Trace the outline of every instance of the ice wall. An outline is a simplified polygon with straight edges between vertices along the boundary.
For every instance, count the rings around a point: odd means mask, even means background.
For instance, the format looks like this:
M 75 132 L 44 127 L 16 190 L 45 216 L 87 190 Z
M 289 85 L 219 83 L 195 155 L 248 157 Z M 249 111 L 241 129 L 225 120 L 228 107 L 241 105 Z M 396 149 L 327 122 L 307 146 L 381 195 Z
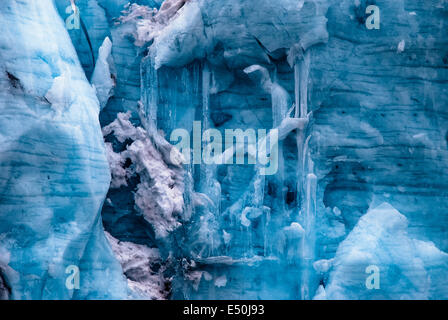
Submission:
M 69 0 L 54 0 L 62 21 L 55 16 L 53 5 L 41 13 L 45 0 L 36 5 L 9 1 L 1 11 L 8 26 L 3 36 L 2 66 L 3 106 L 1 161 L 4 171 L 0 217 L 9 223 L 0 225 L 0 249 L 0 298 L 69 297 L 58 277 L 63 271 L 44 256 L 64 252 L 59 261 L 79 259 L 86 276 L 77 297 L 126 297 L 124 271 L 133 298 L 216 299 L 243 298 L 247 299 L 434 298 L 447 296 L 442 276 L 446 269 L 447 235 L 447 85 L 447 1 L 325 0 L 168 0 L 164 1 L 76 0 L 80 15 L 80 28 L 68 28 L 72 45 L 62 24 L 72 13 Z M 263 177 L 259 165 L 180 165 L 171 158 L 170 133 L 180 127 L 192 134 L 194 120 L 200 121 L 203 129 L 279 129 L 278 173 Z M 100 117 L 112 179 L 101 214 L 116 260 L 112 256 L 102 231 L 98 214 L 109 180 L 100 130 L 95 121 L 101 106 Z M 383 282 L 380 290 L 366 288 L 366 264 L 378 266 Z M 366 7 L 375 4 L 380 10 L 379 30 L 366 28 Z M 103 274 L 108 265 L 116 287 L 107 286 Z M 20 29 L 18 40 L 19 47 L 10 47 L 12 30 Z M 41 284 L 59 289 L 42 294 L 35 290 Z M 22 212 L 23 220 L 10 221 L 10 212 Z M 28 273 L 35 283 L 28 287 L 23 287 Z M 11 111 L 11 102 L 24 112 Z M 29 30 L 42 30 L 37 37 Z M 234 156 L 228 149 L 222 157 Z M 19 261 L 38 261 L 22 265 Z
M 121 267 L 114 257 L 104 234 L 100 212 L 111 179 L 98 119 L 99 103 L 94 90 L 87 80 L 62 20 L 58 15 L 52 1 L 9 1 L 3 1 L 0 11 L 2 30 L 0 42 L 0 163 L 2 168 L 0 176 L 0 291 L 3 298 L 6 286 L 10 299 L 86 299 L 127 298 L 127 288 Z M 66 286 L 67 278 L 74 273 L 73 268 L 79 269 L 79 288 L 73 289 L 77 282 L 71 282 Z
M 380 299 L 384 300 L 425 299 L 447 299 L 447 280 L 444 273 L 448 265 L 448 254 L 441 251 L 435 247 L 434 243 L 414 239 L 408 235 L 408 220 L 388 203 L 384 203 L 362 216 L 355 227 L 338 248 L 335 258 L 331 260 L 331 267 L 328 285 L 325 289 L 325 295 L 327 299 L 351 299 L 357 300 Z M 374 280 L 374 271 L 378 272 L 378 276 Z
M 336 232 L 343 222 L 347 234 L 367 210 L 386 201 L 407 217 L 409 224 L 409 233 L 416 238 L 432 241 L 443 251 L 447 251 L 447 162 L 448 152 L 446 136 L 448 127 L 446 109 L 448 69 L 446 28 L 447 4 L 440 1 L 375 1 L 381 16 L 380 29 L 366 29 L 364 9 L 373 1 L 343 1 L 331 6 L 327 14 L 329 37 L 328 45 L 316 48 L 310 72 L 312 83 L 309 106 L 314 110 L 313 138 L 309 141 L 319 181 L 320 212 L 323 226 L 321 251 L 332 255 L 343 233 Z M 336 237 L 325 237 L 335 231 Z M 328 225 L 336 226 L 328 231 Z
M 194 194 L 206 195 L 207 200 L 193 206 L 192 220 L 183 226 L 187 230 L 186 243 L 177 254 L 185 259 L 184 278 L 173 281 L 173 295 L 177 298 L 312 298 L 316 289 L 324 290 L 328 279 L 319 272 L 319 265 L 333 258 L 340 243 L 370 208 L 387 201 L 408 218 L 410 236 L 432 242 L 441 250 L 446 250 L 446 160 L 447 154 L 445 101 L 446 91 L 446 38 L 443 27 L 446 23 L 446 4 L 439 1 L 428 3 L 405 1 L 261 1 L 223 1 L 187 1 L 165 25 L 156 22 L 138 24 L 137 38 L 150 44 L 148 57 L 143 70 L 153 77 L 144 78 L 143 102 L 147 116 L 166 133 L 177 127 L 191 128 L 188 121 L 199 120 L 219 130 L 227 128 L 274 128 L 285 116 L 283 102 L 292 107 L 292 116 L 311 122 L 306 127 L 285 136 L 280 148 L 280 170 L 276 176 L 260 179 L 255 168 L 250 166 L 219 166 L 204 176 L 203 164 L 190 169 L 195 180 Z M 380 29 L 367 29 L 367 5 L 376 5 L 380 11 Z M 272 84 L 281 89 L 272 91 Z M 209 101 L 204 108 L 204 96 Z
M 137 111 L 137 103 L 140 98 L 140 62 L 142 57 L 140 53 L 141 49 L 133 45 L 135 40 L 132 36 L 134 26 L 126 24 L 117 24 L 118 20 L 129 1 L 123 0 L 77 0 L 76 5 L 79 10 L 80 23 L 79 28 L 70 28 L 68 31 L 71 39 L 87 77 L 90 81 L 99 54 L 99 50 L 105 38 L 109 37 L 112 43 L 112 58 L 114 62 L 114 78 L 115 84 L 114 93 L 109 102 L 106 109 L 100 114 L 100 120 L 103 126 L 115 120 L 117 112 Z M 70 19 L 73 14 L 69 0 L 54 0 L 61 18 L 65 21 Z M 153 7 L 159 7 L 161 0 L 144 0 L 136 2 Z M 133 114 L 134 119 L 138 118 Z
M 135 25 L 126 21 L 122 15 L 129 9 L 127 1 L 78 0 L 75 5 L 79 11 L 79 28 L 68 27 L 69 33 L 87 77 L 95 88 L 102 107 L 100 116 L 112 178 L 111 184 L 102 211 L 102 217 L 105 228 L 110 234 L 109 238 L 115 255 L 121 263 L 132 293 L 132 298 L 145 299 L 166 298 L 169 293 L 169 271 L 167 278 L 160 283 L 150 283 L 158 279 L 129 267 L 131 258 L 141 259 L 141 266 L 145 271 L 156 270 L 164 271 L 170 267 L 160 267 L 160 263 L 167 265 L 167 261 L 155 259 L 146 260 L 147 252 L 151 252 L 164 243 L 159 236 L 181 224 L 175 217 L 182 211 L 182 190 L 177 198 L 173 195 L 184 188 L 170 190 L 172 179 L 164 179 L 174 175 L 162 159 L 163 155 L 159 152 L 159 148 L 171 148 L 167 141 L 157 144 L 142 126 L 139 105 L 141 81 L 140 68 L 145 48 L 136 45 L 134 36 Z M 56 0 L 58 11 L 63 20 L 71 21 L 70 17 L 74 14 L 69 1 Z M 151 12 L 160 5 L 161 1 L 135 1 Z M 160 184 L 153 185 L 153 179 L 159 180 Z M 135 251 L 130 257 L 129 249 Z M 159 213 L 166 217 L 159 218 Z
M 281 141 L 279 145 L 279 173 L 272 177 L 261 176 L 258 167 L 248 165 L 212 166 L 203 164 L 191 166 L 188 172 L 194 179 L 190 201 L 192 216 L 174 235 L 171 250 L 173 254 L 184 261 L 173 282 L 173 298 L 204 299 L 239 298 L 260 299 L 289 299 L 310 298 L 309 286 L 316 281 L 310 269 L 314 254 L 313 223 L 315 207 L 312 167 L 307 159 L 306 145 L 308 117 L 306 103 L 308 62 L 301 63 L 303 52 L 314 45 L 325 42 L 328 36 L 325 26 L 326 3 L 319 1 L 298 2 L 294 1 L 262 2 L 256 10 L 250 1 L 226 1 L 221 3 L 206 1 L 187 1 L 166 24 L 157 23 L 157 14 L 151 23 L 137 23 L 137 37 L 141 42 L 152 41 L 148 55 L 143 66 L 142 102 L 147 118 L 167 134 L 179 127 L 191 132 L 193 120 L 201 121 L 203 128 L 215 128 L 224 132 L 224 128 L 280 128 Z M 302 98 L 297 97 L 299 111 L 294 111 L 295 92 L 288 92 L 279 78 L 279 68 L 294 70 L 295 62 L 301 65 L 302 80 L 297 79 L 298 90 L 302 90 Z M 305 155 L 298 159 L 297 142 L 289 133 L 294 130 L 302 131 L 300 150 Z M 299 200 L 297 188 L 304 192 Z M 307 224 L 308 232 L 302 228 L 301 224 Z M 288 64 L 288 54 L 293 63 Z

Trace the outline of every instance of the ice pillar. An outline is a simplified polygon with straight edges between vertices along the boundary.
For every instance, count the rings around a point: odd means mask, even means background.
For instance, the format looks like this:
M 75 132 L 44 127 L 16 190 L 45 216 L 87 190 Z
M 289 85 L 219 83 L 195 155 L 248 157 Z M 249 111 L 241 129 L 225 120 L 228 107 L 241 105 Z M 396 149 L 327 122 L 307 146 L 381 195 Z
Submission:
M 300 213 L 300 217 L 305 233 L 301 240 L 301 251 L 302 271 L 300 285 L 300 294 L 302 299 L 307 300 L 311 298 L 310 293 L 313 277 L 313 263 L 315 256 L 315 228 L 316 206 L 316 197 L 317 179 L 314 173 L 313 163 L 309 154 L 308 147 L 309 136 L 306 136 L 306 127 L 302 130 L 298 130 L 296 138 L 298 155 L 297 174 L 297 201 Z M 300 118 L 308 118 L 308 81 L 310 62 L 310 57 L 309 52 L 305 52 L 302 57 L 296 57 L 294 66 L 295 92 L 295 117 Z

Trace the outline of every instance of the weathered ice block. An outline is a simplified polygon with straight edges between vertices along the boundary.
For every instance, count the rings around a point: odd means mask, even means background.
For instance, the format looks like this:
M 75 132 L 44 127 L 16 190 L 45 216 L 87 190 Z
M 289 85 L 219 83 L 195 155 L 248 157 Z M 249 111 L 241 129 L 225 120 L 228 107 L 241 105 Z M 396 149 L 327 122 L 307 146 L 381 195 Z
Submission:
M 0 270 L 2 283 L 6 284 L 12 299 L 86 299 L 127 298 L 127 288 L 120 265 L 115 259 L 103 232 L 100 211 L 111 180 L 98 118 L 99 102 L 82 69 L 63 22 L 59 16 L 52 1 L 3 1 L 0 11 L 2 30 L 0 37 L 0 176 Z M 79 274 L 79 287 L 76 279 Z

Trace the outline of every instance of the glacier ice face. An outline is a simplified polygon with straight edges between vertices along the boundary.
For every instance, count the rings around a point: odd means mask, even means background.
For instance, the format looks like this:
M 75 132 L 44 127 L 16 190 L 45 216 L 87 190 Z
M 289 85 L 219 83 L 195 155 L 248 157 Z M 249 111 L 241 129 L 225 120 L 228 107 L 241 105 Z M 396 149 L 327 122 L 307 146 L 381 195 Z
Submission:
M 4 25 L 0 39 L 0 161 L 2 168 L 0 175 L 0 259 L 2 286 L 8 285 L 12 299 L 123 298 L 127 296 L 127 289 L 120 265 L 115 259 L 103 231 L 100 212 L 111 179 L 98 119 L 99 104 L 94 91 L 85 76 L 64 25 L 51 0 L 39 1 L 3 1 L 0 18 Z M 71 265 L 79 269 L 80 281 L 79 290 L 72 290 L 66 286 L 67 276 L 66 271 Z
M 440 250 L 447 251 L 447 175 L 446 164 L 448 153 L 446 136 L 447 118 L 444 111 L 446 104 L 445 98 L 447 88 L 444 83 L 448 77 L 446 54 L 447 42 L 438 26 L 446 24 L 447 5 L 438 5 L 437 1 L 428 3 L 404 1 L 375 1 L 381 12 L 381 28 L 377 30 L 366 30 L 364 12 L 369 1 L 361 1 L 356 5 L 351 1 L 343 1 L 338 5 L 332 5 L 327 13 L 329 37 L 328 44 L 315 49 L 310 75 L 313 85 L 310 95 L 310 104 L 314 111 L 313 137 L 310 142 L 319 183 L 318 198 L 322 199 L 320 211 L 322 217 L 319 229 L 322 254 L 325 258 L 332 258 L 341 238 L 328 237 L 339 223 L 343 223 L 347 233 L 355 226 L 361 216 L 370 208 L 387 201 L 409 220 L 409 234 L 413 237 L 433 242 Z M 407 41 L 403 52 L 397 52 L 397 46 L 403 40 Z M 336 207 L 341 212 L 338 217 L 329 211 Z
M 329 281 L 325 289 L 325 295 L 327 299 L 381 299 L 386 300 L 421 299 L 448 299 L 448 285 L 445 271 L 448 265 L 448 254 L 435 247 L 434 243 L 415 239 L 408 235 L 408 219 L 387 203 L 383 203 L 365 214 L 338 248 L 329 277 Z M 368 268 L 373 266 L 378 272 L 378 278 L 371 281 L 377 281 L 375 288 L 370 287 Z M 322 293 L 318 292 L 316 296 L 320 297 Z
M 107 103 L 107 108 L 100 113 L 100 120 L 103 126 L 115 120 L 117 112 L 137 111 L 137 103 L 140 98 L 140 64 L 141 56 L 140 49 L 134 46 L 134 40 L 131 35 L 134 30 L 133 26 L 126 24 L 117 24 L 117 20 L 128 3 L 128 0 L 77 0 L 76 4 L 80 13 L 80 28 L 68 30 L 69 34 L 87 78 L 91 80 L 99 55 L 99 50 L 107 36 L 112 43 L 112 49 L 110 60 L 114 62 L 113 74 L 115 83 L 113 95 Z M 73 13 L 68 7 L 70 3 L 66 0 L 55 0 L 59 15 L 65 22 Z M 152 1 L 143 1 L 146 5 L 158 7 L 160 4 L 160 0 Z
M 166 26 L 139 24 L 141 30 L 137 33 L 144 35 L 149 32 L 154 33 L 154 28 L 160 29 L 155 34 L 154 43 L 151 47 L 156 69 L 162 66 L 177 67 L 185 65 L 196 59 L 212 56 L 217 46 L 223 47 L 223 51 L 219 58 L 219 62 L 224 63 L 232 67 L 240 67 L 250 62 L 255 63 L 269 63 L 268 53 L 275 56 L 278 52 L 296 45 L 303 51 L 314 45 L 325 41 L 328 35 L 325 28 L 326 20 L 324 16 L 328 4 L 324 1 L 313 1 L 299 2 L 292 0 L 282 0 L 275 3 L 268 1 L 258 1 L 255 7 L 251 1 L 242 1 L 230 0 L 218 2 L 201 0 L 203 1 L 189 1 L 179 8 L 177 13 Z M 138 40 L 144 41 L 145 37 Z
M 0 181 L 0 298 L 98 298 L 253 299 L 386 299 L 446 298 L 446 284 L 442 277 L 446 267 L 448 207 L 447 194 L 448 126 L 446 113 L 448 46 L 446 39 L 447 5 L 444 1 L 328 0 L 136 0 L 77 0 L 81 21 L 79 29 L 64 31 L 63 21 L 70 17 L 69 0 L 54 0 L 62 22 L 52 7 L 45 11 L 39 6 L 9 1 L 0 11 L 8 28 L 1 38 L 1 107 L 5 111 L 0 118 L 0 163 L 6 168 Z M 279 129 L 278 174 L 264 177 L 258 165 L 181 165 L 170 157 L 173 150 L 167 141 L 174 129 L 182 128 L 191 133 L 194 121 L 201 121 L 203 129 Z M 81 288 L 73 295 L 63 288 L 66 274 L 55 266 L 70 261 L 81 266 Z M 372 3 L 381 10 L 380 29 L 366 29 L 366 7 Z M 380 269 L 380 290 L 366 288 L 366 267 L 373 265 Z M 109 242 L 104 238 L 99 213 L 109 183 L 106 156 L 113 176 L 101 213 Z M 20 29 L 17 48 L 10 47 L 12 30 Z M 99 108 L 105 143 L 104 149 L 97 120 Z M 52 288 L 42 294 L 34 289 L 43 283 Z M 227 159 L 235 153 L 227 149 L 221 157 Z M 8 217 L 21 212 L 14 222 Z
M 276 71 L 277 60 L 283 61 L 289 69 L 288 60 L 301 59 L 304 50 L 327 40 L 328 34 L 325 28 L 327 3 L 318 1 L 303 2 L 281 1 L 274 5 L 267 1 L 254 8 L 250 1 L 226 1 L 222 3 L 203 1 L 189 1 L 179 9 L 166 26 L 155 23 L 136 23 L 140 29 L 136 36 L 150 34 L 154 38 L 142 67 L 142 106 L 150 125 L 168 133 L 178 127 L 191 131 L 192 120 L 202 120 L 204 128 L 266 128 L 279 127 L 279 136 L 284 141 L 295 128 L 304 133 L 310 118 L 302 101 L 300 118 L 290 118 L 295 92 L 288 92 Z M 192 212 L 190 220 L 182 225 L 180 232 L 184 238 L 182 246 L 175 242 L 171 248 L 175 255 L 185 261 L 182 271 L 173 282 L 173 298 L 276 298 L 295 299 L 309 295 L 307 283 L 313 278 L 311 274 L 301 279 L 302 269 L 310 269 L 313 253 L 313 213 L 316 207 L 313 197 L 316 178 L 310 171 L 303 175 L 303 190 L 307 197 L 302 218 L 293 203 L 285 205 L 285 187 L 275 188 L 287 184 L 298 186 L 297 176 L 287 177 L 285 173 L 296 166 L 294 156 L 285 164 L 282 151 L 279 161 L 279 174 L 269 179 L 260 174 L 260 168 L 241 166 L 209 167 L 202 165 L 187 168 L 187 177 L 192 176 L 194 180 L 190 185 L 186 182 L 186 208 Z M 303 157 L 300 161 L 309 169 L 311 162 Z M 270 34 L 272 25 L 276 26 L 275 38 Z M 306 86 L 305 78 L 299 87 L 303 90 Z M 302 223 L 307 225 L 308 231 L 302 232 Z M 285 142 L 280 142 L 278 148 L 282 150 Z M 233 156 L 226 151 L 222 157 Z M 301 138 L 304 146 L 307 136 Z M 245 17 L 239 20 L 234 17 Z
M 279 172 L 275 177 L 261 178 L 251 166 L 223 166 L 210 168 L 200 165 L 189 169 L 195 179 L 192 199 L 203 198 L 208 200 L 192 202 L 192 220 L 183 226 L 188 236 L 178 255 L 186 259 L 184 277 L 173 284 L 173 297 L 202 298 L 311 298 L 319 287 L 323 298 L 328 280 L 324 261 L 332 261 L 339 245 L 368 209 L 387 201 L 408 218 L 410 237 L 433 242 L 438 249 L 446 250 L 446 164 L 447 155 L 445 99 L 434 99 L 446 93 L 446 43 L 440 24 L 445 25 L 446 6 L 433 4 L 430 8 L 421 3 L 376 1 L 382 13 L 382 28 L 371 31 L 365 27 L 367 1 L 256 1 L 197 1 L 187 2 L 165 27 L 158 25 L 147 57 L 142 66 L 143 108 L 148 119 L 167 134 L 177 127 L 191 130 L 190 122 L 200 119 L 206 128 L 273 128 L 288 115 L 307 124 L 292 134 L 286 134 L 280 146 Z M 303 236 L 294 238 L 288 227 L 295 223 L 304 229 Z M 227 286 L 216 287 L 213 280 L 226 274 Z M 153 30 L 151 25 L 137 22 L 142 34 Z

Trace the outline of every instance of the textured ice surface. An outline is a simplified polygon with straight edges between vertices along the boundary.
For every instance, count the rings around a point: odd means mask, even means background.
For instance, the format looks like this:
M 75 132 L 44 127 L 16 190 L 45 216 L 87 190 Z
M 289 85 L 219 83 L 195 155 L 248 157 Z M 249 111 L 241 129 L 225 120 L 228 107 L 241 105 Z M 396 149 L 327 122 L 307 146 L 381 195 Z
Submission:
M 286 136 L 280 146 L 279 173 L 273 177 L 260 177 L 253 166 L 194 167 L 190 169 L 195 180 L 193 189 L 202 201 L 192 203 L 192 220 L 183 226 L 187 231 L 179 256 L 186 258 L 184 284 L 178 279 L 173 279 L 173 297 L 182 298 L 313 298 L 318 287 L 323 298 L 329 280 L 327 276 L 339 245 L 368 210 L 386 201 L 398 209 L 409 221 L 408 233 L 410 238 L 433 242 L 437 250 L 447 250 L 447 184 L 447 119 L 444 110 L 448 76 L 446 66 L 447 40 L 440 26 L 446 24 L 447 5 L 440 2 L 379 1 L 375 3 L 381 10 L 381 29 L 372 31 L 365 27 L 367 1 L 256 1 L 188 1 L 166 27 L 158 28 L 143 68 L 143 104 L 148 118 L 166 133 L 180 126 L 191 131 L 191 120 L 201 120 L 206 128 L 274 128 L 285 116 L 304 117 L 312 110 L 309 126 Z M 215 286 L 215 280 L 226 275 L 226 286 Z M 405 292 L 406 285 L 399 282 L 397 291 Z M 350 299 L 362 294 L 354 288 Z M 380 298 L 380 294 L 371 293 L 367 298 Z M 151 32 L 151 24 L 139 24 Z M 391 290 L 389 297 L 398 297 Z
M 94 91 L 85 76 L 64 25 L 51 0 L 38 1 L 3 1 L 0 13 L 0 19 L 3 25 L 0 41 L 0 160 L 2 169 L 0 173 L 0 268 L 2 276 L 2 287 L 5 282 L 11 290 L 11 299 L 123 298 L 127 296 L 127 289 L 120 265 L 116 261 L 104 235 L 100 216 L 102 204 L 110 182 L 110 176 L 101 131 L 98 120 L 99 104 Z M 66 268 L 73 265 L 80 269 L 80 290 L 69 290 L 66 286 Z
M 77 0 L 76 4 L 80 11 L 80 16 L 82 23 L 79 29 L 72 29 L 68 31 L 77 52 L 79 59 L 88 79 L 91 79 L 95 66 L 95 62 L 98 58 L 99 50 L 105 38 L 108 36 L 112 43 L 112 53 L 111 58 L 114 62 L 115 85 L 114 94 L 111 98 L 106 108 L 100 115 L 100 119 L 103 124 L 107 124 L 114 120 L 117 113 L 137 109 L 137 102 L 140 97 L 140 72 L 139 72 L 141 56 L 138 49 L 134 45 L 134 39 L 130 36 L 134 30 L 132 26 L 125 24 L 116 24 L 118 18 L 128 2 L 127 0 Z M 69 0 L 55 0 L 60 16 L 65 20 L 71 15 L 65 11 L 69 4 Z M 140 1 L 147 5 L 155 6 L 162 1 L 158 0 L 154 1 Z
M 329 277 L 329 282 L 325 289 L 326 299 L 393 299 L 397 300 L 408 299 L 448 299 L 448 282 L 445 272 L 448 266 L 448 254 L 437 249 L 432 242 L 423 241 L 411 238 L 408 233 L 408 220 L 388 203 L 384 203 L 362 216 L 355 227 L 338 248 Z M 366 286 L 366 269 L 370 266 L 376 267 L 379 272 L 377 288 L 373 289 Z
M 75 291 L 74 298 L 145 298 L 208 299 L 235 298 L 258 299 L 428 299 L 447 298 L 446 270 L 448 211 L 448 119 L 446 111 L 448 87 L 448 4 L 442 0 L 300 0 L 143 0 L 135 1 L 115 0 L 76 0 L 81 19 L 80 28 L 64 31 L 63 21 L 70 15 L 69 0 L 55 0 L 60 19 L 49 1 L 7 1 L 0 11 L 6 29 L 0 36 L 1 69 L 0 74 L 0 163 L 3 169 L 0 177 L 0 297 L 25 298 L 71 298 L 73 293 L 64 287 L 66 264 L 81 265 L 81 291 Z M 180 165 L 169 156 L 173 150 L 167 142 L 173 129 L 182 128 L 192 133 L 193 120 L 200 121 L 203 129 L 279 129 L 278 173 L 272 176 L 263 176 L 259 165 Z M 380 29 L 366 29 L 366 6 L 373 4 L 380 8 Z M 380 288 L 366 288 L 366 266 L 379 267 Z M 103 233 L 99 213 L 104 200 L 101 217 L 116 256 L 114 258 Z M 100 119 L 106 144 L 104 148 L 97 119 L 101 105 Z M 112 173 L 111 185 L 105 200 L 109 179 L 106 156 Z M 228 150 L 222 156 L 227 158 L 234 153 Z M 126 278 L 131 291 L 125 289 Z
M 110 234 L 106 233 L 108 239 L 112 246 L 112 250 L 123 268 L 123 271 L 127 278 L 129 288 L 131 289 L 129 299 L 144 299 L 159 300 L 166 299 L 168 291 L 165 286 L 169 281 L 163 277 L 164 266 L 158 249 L 150 248 L 144 245 L 141 245 L 130 242 L 121 242 L 111 236 Z
M 137 186 L 134 196 L 135 206 L 137 210 L 153 227 L 156 237 L 166 237 L 168 233 L 180 226 L 179 218 L 182 214 L 184 207 L 183 191 L 184 186 L 183 179 L 183 171 L 179 166 L 169 167 L 168 164 L 174 165 L 168 161 L 172 146 L 166 142 L 165 146 L 170 148 L 165 152 L 158 151 L 164 146 L 157 146 L 156 141 L 142 128 L 135 128 L 129 120 L 130 114 L 119 113 L 117 120 L 103 128 L 103 135 L 113 134 L 119 142 L 131 141 L 124 151 L 119 154 L 115 153 L 109 142 L 107 146 L 112 173 L 112 188 L 117 188 L 123 185 L 127 186 L 127 181 L 137 174 L 141 182 Z M 132 165 L 125 169 L 126 160 L 130 161 Z

